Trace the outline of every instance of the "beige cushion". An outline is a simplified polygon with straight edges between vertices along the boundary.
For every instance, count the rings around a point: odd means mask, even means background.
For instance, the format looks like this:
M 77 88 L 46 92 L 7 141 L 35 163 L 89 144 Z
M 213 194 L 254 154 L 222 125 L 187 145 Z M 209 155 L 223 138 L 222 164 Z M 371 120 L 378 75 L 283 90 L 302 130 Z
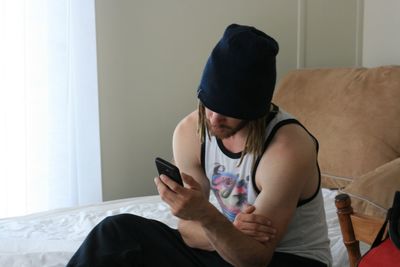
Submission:
M 396 191 L 400 191 L 400 157 L 356 179 L 349 185 L 340 191 L 350 195 L 352 200 L 352 204 L 354 211 L 370 215 L 377 216 L 384 218 L 388 208 L 390 208 L 393 202 L 394 196 Z
M 282 108 L 297 117 L 314 135 L 320 143 L 319 161 L 322 175 L 322 186 L 329 188 L 338 188 L 346 186 L 355 178 L 367 173 L 384 164 L 391 161 L 400 156 L 400 66 L 386 66 L 377 68 L 342 68 L 306 69 L 293 71 L 283 78 L 277 87 L 273 101 Z

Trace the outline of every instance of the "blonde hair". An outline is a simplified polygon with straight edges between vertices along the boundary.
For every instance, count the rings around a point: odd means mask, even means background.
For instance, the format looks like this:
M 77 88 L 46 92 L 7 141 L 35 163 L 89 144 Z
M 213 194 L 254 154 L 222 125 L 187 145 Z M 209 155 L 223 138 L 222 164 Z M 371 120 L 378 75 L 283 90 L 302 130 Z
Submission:
M 244 150 L 242 152 L 241 158 L 238 165 L 240 165 L 244 157 L 247 153 L 252 154 L 256 157 L 261 156 L 263 152 L 264 142 L 265 141 L 267 118 L 268 114 L 256 120 L 251 120 L 245 125 L 248 129 L 248 135 L 246 141 Z M 204 105 L 199 100 L 198 105 L 198 122 L 197 131 L 200 138 L 201 143 L 205 143 L 206 134 L 210 140 L 210 134 L 207 128 L 205 109 Z

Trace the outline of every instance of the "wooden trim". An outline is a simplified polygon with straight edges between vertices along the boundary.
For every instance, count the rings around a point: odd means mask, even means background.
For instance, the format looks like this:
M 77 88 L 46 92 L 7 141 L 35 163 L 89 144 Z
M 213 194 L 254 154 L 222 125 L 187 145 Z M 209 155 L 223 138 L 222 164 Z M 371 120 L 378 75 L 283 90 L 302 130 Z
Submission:
M 299 69 L 306 67 L 305 65 L 306 49 L 306 15 L 307 17 L 306 10 L 307 0 L 299 0 L 298 2 L 297 17 L 297 50 L 296 67 Z
M 358 67 L 362 67 L 363 61 L 363 28 L 364 21 L 363 23 L 364 15 L 364 0 L 357 0 L 356 3 L 356 18 L 355 49 L 355 66 Z

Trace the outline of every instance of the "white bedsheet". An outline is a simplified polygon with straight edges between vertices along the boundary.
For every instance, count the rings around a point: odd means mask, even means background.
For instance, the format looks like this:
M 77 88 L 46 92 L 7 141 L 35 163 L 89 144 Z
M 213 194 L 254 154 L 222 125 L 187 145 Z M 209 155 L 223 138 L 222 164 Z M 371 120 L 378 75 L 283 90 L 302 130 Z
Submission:
M 91 229 L 99 222 L 107 216 L 123 213 L 131 213 L 145 217 L 159 220 L 175 228 L 178 220 L 170 213 L 167 205 L 162 202 L 158 195 L 105 202 L 100 204 L 52 211 L 24 216 L 5 219 L 0 220 L 0 267 L 52 267 L 65 266 L 69 259 L 77 249 Z M 347 266 L 347 255 L 342 240 L 334 203 L 336 192 L 323 189 L 327 219 L 333 259 L 335 267 Z

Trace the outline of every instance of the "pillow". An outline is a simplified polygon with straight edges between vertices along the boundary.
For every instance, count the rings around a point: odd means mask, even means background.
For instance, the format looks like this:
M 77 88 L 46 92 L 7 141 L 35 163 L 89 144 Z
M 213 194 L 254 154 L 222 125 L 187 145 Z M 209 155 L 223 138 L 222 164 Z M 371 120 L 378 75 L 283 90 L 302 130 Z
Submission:
M 354 211 L 365 214 L 385 218 L 388 209 L 392 205 L 395 192 L 400 190 L 400 157 L 383 165 L 368 173 L 353 180 L 351 184 L 339 191 L 350 195 Z

